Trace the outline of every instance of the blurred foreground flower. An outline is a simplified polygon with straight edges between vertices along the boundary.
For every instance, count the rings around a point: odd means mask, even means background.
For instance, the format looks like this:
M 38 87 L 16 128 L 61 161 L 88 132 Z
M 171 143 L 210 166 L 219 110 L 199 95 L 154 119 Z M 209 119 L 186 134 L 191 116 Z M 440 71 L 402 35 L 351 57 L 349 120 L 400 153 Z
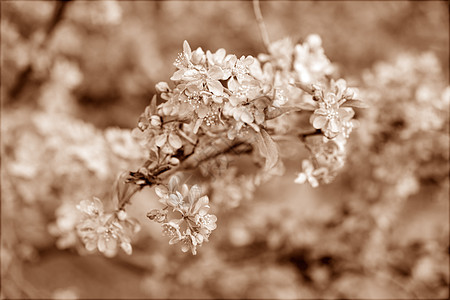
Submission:
M 140 227 L 135 220 L 127 218 L 127 214 L 122 210 L 116 213 L 105 213 L 102 202 L 94 196 L 93 200 L 83 200 L 77 207 L 84 215 L 82 220 L 77 227 L 77 231 L 87 250 L 92 251 L 97 249 L 106 256 L 111 257 L 116 255 L 118 250 L 119 245 L 129 256 L 132 252 L 131 241 L 131 236 L 139 231 Z

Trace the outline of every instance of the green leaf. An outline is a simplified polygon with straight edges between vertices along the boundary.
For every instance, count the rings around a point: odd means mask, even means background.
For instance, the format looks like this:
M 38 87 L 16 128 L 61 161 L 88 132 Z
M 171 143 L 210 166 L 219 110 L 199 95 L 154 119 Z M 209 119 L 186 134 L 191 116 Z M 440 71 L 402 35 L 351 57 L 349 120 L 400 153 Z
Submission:
M 279 158 L 278 148 L 276 144 L 266 130 L 262 129 L 256 133 L 256 146 L 259 150 L 260 154 L 266 159 L 264 168 L 266 171 L 272 169 L 276 164 Z
M 341 107 L 348 107 L 365 108 L 369 108 L 369 105 L 364 102 L 360 100 L 357 100 L 353 99 L 351 100 L 347 100 L 343 105 L 342 103 Z

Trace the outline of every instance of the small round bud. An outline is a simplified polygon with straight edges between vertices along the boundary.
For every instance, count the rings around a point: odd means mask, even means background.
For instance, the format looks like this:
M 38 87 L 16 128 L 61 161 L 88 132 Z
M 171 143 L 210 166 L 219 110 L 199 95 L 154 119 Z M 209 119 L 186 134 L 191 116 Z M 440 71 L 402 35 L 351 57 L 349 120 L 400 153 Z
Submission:
M 312 35 L 308 35 L 308 38 L 307 36 L 306 41 L 309 45 L 312 50 L 316 50 L 320 48 L 322 45 L 322 40 L 320 36 L 316 34 L 310 34 Z
M 170 91 L 170 89 L 167 83 L 165 82 L 160 82 L 156 84 L 155 87 L 158 93 L 165 93 Z
M 179 165 L 180 162 L 178 158 L 174 157 L 172 157 L 169 159 L 169 163 L 172 165 Z
M 117 214 L 118 219 L 122 221 L 123 221 L 127 218 L 127 214 L 124 210 L 120 210 Z
M 150 124 L 155 127 L 160 127 L 161 125 L 161 120 L 160 116 L 156 115 L 152 115 L 150 119 Z
M 137 128 L 138 127 L 141 131 L 145 131 L 147 129 L 148 125 L 143 122 L 138 122 Z

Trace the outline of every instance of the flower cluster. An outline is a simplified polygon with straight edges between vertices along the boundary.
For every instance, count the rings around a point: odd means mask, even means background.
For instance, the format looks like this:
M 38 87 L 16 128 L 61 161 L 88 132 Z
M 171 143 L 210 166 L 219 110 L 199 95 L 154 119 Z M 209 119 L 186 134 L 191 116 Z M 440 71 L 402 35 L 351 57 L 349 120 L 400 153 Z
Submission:
M 272 43 L 269 48 L 269 53 L 255 57 L 230 55 L 223 49 L 218 49 L 215 53 L 198 48 L 193 51 L 186 40 L 183 44 L 183 50 L 174 62 L 176 69 L 170 79 L 172 83 L 161 82 L 156 85 L 157 93 L 141 115 L 132 134 L 148 152 L 147 161 L 135 172 L 130 172 L 127 181 L 140 187 L 158 185 L 155 190 L 164 208 L 155 209 L 147 214 L 150 219 L 161 224 L 164 234 L 170 237 L 170 244 L 182 243 L 182 251 L 190 251 L 194 254 L 216 227 L 216 216 L 207 213 L 210 207 L 208 196 L 201 197 L 199 186 L 195 185 L 189 189 L 185 184 L 180 186 L 178 177 L 172 177 L 165 187 L 163 173 L 168 171 L 172 173 L 198 169 L 210 176 L 206 187 L 212 195 L 217 194 L 218 186 L 211 183 L 213 173 L 225 177 L 233 158 L 243 153 L 250 155 L 256 166 L 256 175 L 239 175 L 244 181 L 242 186 L 236 186 L 235 206 L 258 185 L 276 175 L 280 175 L 285 171 L 275 136 L 291 136 L 290 142 L 304 142 L 312 157 L 303 163 L 304 170 L 294 182 L 301 183 L 308 181 L 314 186 L 332 181 L 345 163 L 345 143 L 354 125 L 353 118 L 355 113 L 351 107 L 362 107 L 361 101 L 354 99 L 354 91 L 348 87 L 343 79 L 336 81 L 328 79 L 334 69 L 322 49 L 320 36 L 312 35 L 307 37 L 304 43 L 296 45 L 288 38 Z M 95 244 L 104 253 L 107 248 L 105 235 L 93 235 L 87 230 L 90 234 L 82 236 L 91 249 Z M 118 232 L 114 222 L 110 222 L 112 231 L 125 246 L 128 242 Z M 107 217 L 100 214 L 95 222 L 105 223 Z M 119 199 L 118 211 L 129 201 Z M 94 228 L 90 220 L 85 227 Z M 120 153 L 127 152 L 122 148 L 117 148 Z M 117 245 L 117 240 L 112 240 L 111 245 Z
M 208 213 L 209 209 L 209 200 L 208 196 L 201 196 L 201 191 L 199 186 L 195 185 L 190 188 L 184 183 L 180 188 L 180 178 L 174 175 L 170 180 L 167 186 L 156 186 L 155 191 L 159 198 L 159 202 L 164 205 L 164 208 L 151 210 L 147 215 L 149 219 L 161 223 L 163 230 L 163 234 L 171 238 L 168 244 L 175 244 L 181 242 L 181 250 L 184 252 L 191 251 L 194 256 L 197 252 L 197 246 L 201 246 L 203 242 L 207 242 L 211 233 L 216 227 L 217 216 Z M 173 215 L 173 219 L 168 217 L 169 214 Z
M 105 213 L 103 204 L 96 196 L 91 200 L 83 200 L 77 207 L 83 214 L 83 219 L 77 226 L 77 231 L 87 250 L 92 251 L 97 249 L 106 256 L 111 257 L 116 255 L 118 250 L 118 245 L 127 255 L 132 253 L 131 241 L 130 236 L 141 229 L 134 219 L 128 218 L 126 212 L 122 210 L 112 213 Z
M 301 96 L 304 92 L 288 83 L 307 77 L 307 82 L 321 79 L 330 74 L 331 65 L 322 50 L 320 37 L 313 35 L 306 39 L 305 43 L 294 46 L 288 38 L 271 44 L 269 54 L 260 54 L 257 59 L 251 56 L 243 56 L 239 58 L 235 55 L 226 53 L 225 49 L 219 49 L 214 53 L 198 48 L 193 51 L 186 40 L 183 45 L 183 52 L 179 54 L 174 64 L 177 69 L 170 79 L 174 85 L 173 89 L 167 82 L 161 82 L 156 85 L 156 89 L 163 102 L 157 106 L 156 97 L 141 116 L 134 134 L 142 139 L 151 151 L 168 156 L 176 156 L 178 151 L 183 151 L 185 145 L 195 144 L 199 135 L 227 132 L 227 137 L 232 140 L 252 129 L 255 133 L 268 126 L 268 121 L 276 118 L 269 116 L 268 112 L 276 110 L 289 104 L 296 105 L 302 102 Z
M 313 97 L 315 109 L 313 114 L 311 116 L 310 121 L 314 128 L 321 129 L 324 134 L 327 138 L 334 138 L 341 134 L 346 138 L 347 138 L 353 127 L 351 120 L 355 114 L 351 107 L 344 107 L 344 104 L 349 100 L 353 100 L 354 94 L 354 90 L 347 87 L 346 81 L 340 78 L 337 82 L 331 81 L 331 86 L 329 90 L 324 89 L 318 86 L 313 86 Z
M 305 109 L 312 110 L 313 114 L 310 117 L 310 122 L 313 127 L 323 133 L 324 137 L 311 137 L 305 143 L 311 154 L 310 160 L 304 160 L 302 164 L 303 168 L 303 172 L 299 173 L 295 181 L 297 183 L 304 183 L 307 181 L 314 187 L 318 186 L 320 181 L 328 183 L 334 179 L 338 172 L 344 165 L 346 153 L 345 148 L 346 143 L 352 130 L 358 123 L 353 118 L 355 113 L 352 107 L 364 108 L 367 107 L 362 101 L 355 99 L 356 90 L 348 88 L 345 80 L 341 79 L 336 81 L 331 80 L 329 89 L 316 85 L 311 85 L 312 100 L 302 107 Z M 304 85 L 299 86 L 305 89 Z
M 317 137 L 315 142 L 310 141 L 306 143 L 311 150 L 311 158 L 303 160 L 302 165 L 302 172 L 300 172 L 294 182 L 300 184 L 307 182 L 313 187 L 318 187 L 320 182 L 329 183 L 335 178 L 341 168 L 344 166 L 346 154 L 345 149 L 345 145 L 341 142 L 346 140 L 339 139 L 331 140 L 325 138 Z

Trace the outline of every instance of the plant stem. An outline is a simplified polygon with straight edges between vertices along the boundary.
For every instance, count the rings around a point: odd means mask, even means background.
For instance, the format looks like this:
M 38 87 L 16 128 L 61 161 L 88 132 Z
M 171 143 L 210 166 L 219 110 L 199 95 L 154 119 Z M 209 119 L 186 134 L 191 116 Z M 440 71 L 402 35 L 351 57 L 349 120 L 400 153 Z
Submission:
M 269 36 L 263 18 L 260 7 L 259 0 L 253 0 L 253 8 L 256 19 L 259 29 L 263 42 L 267 52 L 269 51 L 269 47 L 270 43 Z

